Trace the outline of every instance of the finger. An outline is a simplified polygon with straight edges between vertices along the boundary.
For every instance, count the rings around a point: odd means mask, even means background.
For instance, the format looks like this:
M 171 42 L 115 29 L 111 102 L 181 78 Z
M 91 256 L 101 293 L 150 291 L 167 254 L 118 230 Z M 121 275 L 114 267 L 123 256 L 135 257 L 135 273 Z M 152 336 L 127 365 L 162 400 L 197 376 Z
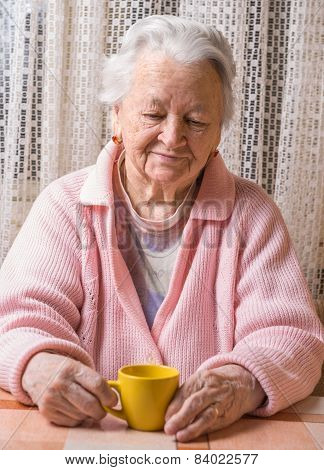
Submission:
M 40 412 L 48 419 L 57 412 L 58 413 L 65 415 L 69 418 L 76 421 L 80 421 L 84 420 L 87 416 L 79 410 L 72 406 L 63 396 L 59 396 L 55 394 L 41 401 L 38 406 Z
M 176 393 L 169 405 L 166 411 L 165 416 L 165 421 L 168 421 L 171 417 L 173 415 L 179 411 L 185 399 L 185 397 L 180 387 Z
M 82 421 L 81 426 L 87 428 L 91 428 L 95 425 L 96 421 L 94 419 L 90 418 L 86 418 L 86 419 Z
M 62 398 L 56 409 L 60 413 L 64 414 L 72 419 L 79 421 L 82 421 L 88 417 L 88 415 L 84 412 L 76 407 L 68 400 L 64 398 Z
M 75 381 L 81 385 L 85 389 L 97 397 L 100 402 L 103 406 L 113 407 L 117 405 L 118 401 L 117 395 L 109 386 L 105 379 L 97 373 L 97 372 L 82 364 L 81 363 L 79 369 L 74 376 Z
M 186 427 L 205 409 L 210 405 L 215 402 L 215 390 L 206 388 L 195 393 L 186 399 L 181 408 L 181 409 L 168 420 L 165 425 L 164 430 L 167 434 L 174 434 L 178 431 Z
M 85 416 L 83 417 L 88 417 L 92 418 L 97 421 L 101 419 L 106 416 L 106 413 L 97 397 L 80 386 L 79 383 L 71 382 L 68 387 L 63 389 L 62 393 L 64 397 L 70 404 L 73 408 L 77 410 Z
M 173 415 L 178 412 L 181 408 L 185 400 L 189 397 L 195 392 L 201 390 L 204 385 L 202 378 L 202 373 L 196 373 L 189 378 L 177 391 L 171 402 L 168 407 L 165 416 L 165 420 L 168 421 L 171 417 Z
M 184 429 L 183 429 L 176 433 L 176 439 L 181 442 L 185 442 L 196 438 L 208 432 L 212 429 L 215 430 L 216 425 L 219 415 L 217 407 L 213 406 L 209 406 L 208 408 L 203 411 L 197 419 Z
M 70 427 L 74 427 L 80 425 L 83 421 L 84 420 L 80 420 L 74 419 L 58 411 L 57 411 L 53 413 L 48 417 L 46 417 L 49 421 L 57 425 Z

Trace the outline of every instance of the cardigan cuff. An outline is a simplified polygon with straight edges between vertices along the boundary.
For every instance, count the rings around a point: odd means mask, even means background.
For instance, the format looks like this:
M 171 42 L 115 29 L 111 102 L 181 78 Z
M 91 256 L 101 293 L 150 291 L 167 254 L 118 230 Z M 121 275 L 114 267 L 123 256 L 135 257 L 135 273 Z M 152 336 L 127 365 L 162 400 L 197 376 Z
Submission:
M 6 345 L 10 351 L 1 365 L 0 376 L 5 376 L 7 379 L 5 388 L 19 401 L 30 406 L 33 402 L 22 386 L 22 377 L 28 362 L 37 353 L 50 350 L 51 352 L 68 356 L 76 360 L 81 362 L 87 366 L 94 369 L 95 367 L 93 360 L 85 350 L 78 345 L 69 341 L 51 337 L 48 337 L 32 332 L 25 331 L 17 334 L 13 345 L 13 337 L 10 338 L 10 348 Z M 1 380 L 2 387 L 4 382 Z
M 319 379 L 319 375 L 313 370 L 309 370 L 309 376 L 305 376 L 302 385 L 295 371 L 284 371 L 280 369 L 277 364 L 273 363 L 269 360 L 263 363 L 253 362 L 248 357 L 244 357 L 238 354 L 233 352 L 218 355 L 210 358 L 200 365 L 199 370 L 215 368 L 230 364 L 235 364 L 240 365 L 248 370 L 259 382 L 266 396 L 265 401 L 253 411 L 247 414 L 254 416 L 265 417 L 270 416 L 302 399 L 307 397 L 312 391 L 315 385 Z M 294 376 L 294 380 L 289 380 L 290 375 Z

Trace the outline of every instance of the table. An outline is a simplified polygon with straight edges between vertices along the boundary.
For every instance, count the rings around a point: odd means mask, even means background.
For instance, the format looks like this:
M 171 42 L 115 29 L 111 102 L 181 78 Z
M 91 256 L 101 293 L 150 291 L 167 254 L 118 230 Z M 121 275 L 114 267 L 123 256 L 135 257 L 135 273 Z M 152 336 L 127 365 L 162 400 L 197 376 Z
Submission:
M 36 407 L 25 406 L 18 402 L 8 393 L 0 389 L 0 449 L 151 449 L 156 449 L 227 450 L 290 449 L 324 449 L 324 397 L 311 396 L 269 418 L 258 418 L 247 416 L 225 429 L 211 433 L 189 443 L 182 443 L 176 442 L 174 436 L 168 436 L 161 432 L 141 432 L 129 429 L 125 422 L 109 415 L 99 423 L 91 427 L 82 426 L 75 428 L 60 427 L 50 423 L 41 415 Z

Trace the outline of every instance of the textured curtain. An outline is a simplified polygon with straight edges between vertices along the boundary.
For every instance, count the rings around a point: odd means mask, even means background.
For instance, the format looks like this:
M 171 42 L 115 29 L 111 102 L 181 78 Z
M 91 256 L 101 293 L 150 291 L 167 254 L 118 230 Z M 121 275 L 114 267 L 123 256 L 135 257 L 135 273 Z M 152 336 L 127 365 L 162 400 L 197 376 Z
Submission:
M 99 87 L 98 79 L 102 56 L 117 52 L 124 32 L 138 19 L 154 14 L 173 14 L 212 24 L 223 32 L 232 45 L 237 67 L 237 75 L 235 84 L 236 114 L 231 126 L 223 137 L 221 149 L 228 166 L 235 173 L 258 183 L 266 190 L 280 207 L 288 227 L 320 316 L 324 320 L 324 236 L 323 215 L 324 187 L 321 148 L 323 77 L 323 48 L 321 42 L 321 30 L 323 26 L 323 0 L 272 0 L 244 0 L 239 2 L 224 0 L 151 1 L 57 0 L 0 0 L 0 169 L 0 264 L 4 258 L 36 197 L 43 188 L 61 175 L 94 163 L 100 150 L 111 135 L 109 110 L 96 99 Z

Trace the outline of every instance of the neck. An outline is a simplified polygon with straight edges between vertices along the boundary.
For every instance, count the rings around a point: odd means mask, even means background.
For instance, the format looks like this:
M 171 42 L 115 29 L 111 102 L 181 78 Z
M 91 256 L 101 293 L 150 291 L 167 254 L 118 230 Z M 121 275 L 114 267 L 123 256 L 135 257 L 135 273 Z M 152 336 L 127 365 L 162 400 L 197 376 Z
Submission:
M 126 159 L 122 163 L 120 171 L 122 184 L 129 197 L 134 208 L 141 217 L 153 220 L 161 220 L 169 217 L 173 215 L 186 196 L 190 188 L 193 181 L 183 183 L 182 186 L 173 187 L 175 186 L 164 182 L 150 181 L 137 172 L 127 166 Z

